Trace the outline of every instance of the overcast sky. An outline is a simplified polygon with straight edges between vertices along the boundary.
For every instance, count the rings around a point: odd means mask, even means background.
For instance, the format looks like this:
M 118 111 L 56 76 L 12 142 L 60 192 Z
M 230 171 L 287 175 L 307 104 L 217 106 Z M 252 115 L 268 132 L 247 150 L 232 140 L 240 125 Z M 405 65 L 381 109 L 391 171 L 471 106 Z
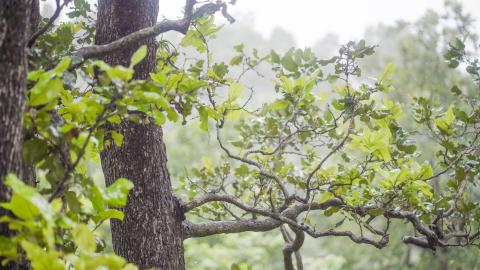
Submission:
M 332 32 L 339 36 L 340 41 L 362 38 L 366 27 L 380 23 L 392 23 L 400 19 L 412 21 L 418 18 L 428 9 L 433 9 L 439 11 L 443 10 L 443 0 L 237 0 L 236 6 L 231 7 L 231 13 L 236 19 L 241 21 L 247 14 L 253 14 L 255 18 L 254 25 L 256 30 L 268 37 L 273 27 L 280 26 L 295 35 L 296 44 L 302 47 L 311 45 L 327 33 Z M 183 0 L 160 0 L 160 13 L 169 18 L 177 18 L 181 12 L 184 2 Z M 480 0 L 461 0 L 467 10 L 473 14 L 476 18 L 480 19 Z M 477 21 L 477 30 L 480 25 Z

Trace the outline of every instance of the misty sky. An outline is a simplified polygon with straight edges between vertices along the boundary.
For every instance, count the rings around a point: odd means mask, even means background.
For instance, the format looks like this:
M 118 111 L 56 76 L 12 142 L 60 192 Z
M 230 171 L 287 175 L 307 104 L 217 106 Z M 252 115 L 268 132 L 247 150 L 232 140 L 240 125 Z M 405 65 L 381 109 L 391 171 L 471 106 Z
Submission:
M 237 0 L 236 5 L 231 8 L 231 13 L 238 20 L 251 20 L 253 14 L 255 19 L 253 23 L 256 30 L 268 37 L 273 27 L 280 26 L 295 35 L 296 43 L 299 47 L 311 45 L 329 32 L 333 32 L 340 38 L 341 43 L 348 40 L 362 38 L 366 27 L 380 23 L 390 24 L 399 19 L 410 21 L 416 20 L 429 8 L 439 11 L 443 10 L 443 0 L 293 0 Z M 167 18 L 177 18 L 181 12 L 184 2 L 183 0 L 160 0 L 160 13 Z M 467 10 L 480 20 L 480 0 L 461 0 Z M 477 29 L 480 29 L 480 23 L 477 21 Z

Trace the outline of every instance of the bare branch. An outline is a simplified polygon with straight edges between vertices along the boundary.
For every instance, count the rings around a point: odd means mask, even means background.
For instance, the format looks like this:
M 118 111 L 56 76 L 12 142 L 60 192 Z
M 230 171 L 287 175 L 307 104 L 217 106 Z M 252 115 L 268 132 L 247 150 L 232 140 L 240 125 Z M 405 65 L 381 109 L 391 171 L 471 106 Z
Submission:
M 263 220 L 245 220 L 223 221 L 218 221 L 195 223 L 188 221 L 184 221 L 183 224 L 184 235 L 185 239 L 190 238 L 211 236 L 209 235 L 237 233 L 249 231 L 258 232 L 269 231 L 274 229 L 280 226 L 283 223 L 273 218 L 268 218 Z
M 421 221 L 417 215 L 413 212 L 403 211 L 390 210 L 385 212 L 384 216 L 388 218 L 394 218 L 407 219 L 419 233 L 425 236 L 428 242 L 428 247 L 434 250 L 437 245 L 443 246 L 439 239 L 436 233 Z M 406 240 L 408 241 L 415 241 L 413 240 Z M 409 237 L 404 239 L 410 239 Z M 408 243 L 414 243 L 410 242 Z
M 374 240 L 363 236 L 358 236 L 353 233 L 350 231 L 341 231 L 327 230 L 329 231 L 321 232 L 307 231 L 307 233 L 311 236 L 315 238 L 330 236 L 344 236 L 350 238 L 353 242 L 357 243 L 373 245 L 379 249 L 381 249 L 387 245 L 389 240 L 389 239 L 388 235 L 384 235 L 381 240 L 377 241 Z
M 60 14 L 63 8 L 71 2 L 71 0 L 64 0 L 64 1 L 60 6 L 60 0 L 56 0 L 56 9 L 53 15 L 49 19 L 45 25 L 34 33 L 32 35 L 29 40 L 28 45 L 30 49 L 34 44 L 37 38 L 42 35 L 48 30 L 58 17 Z
M 221 139 L 220 132 L 220 128 L 217 124 L 217 140 L 222 150 L 226 153 L 228 157 L 253 166 L 256 167 L 261 175 L 269 178 L 275 181 L 279 186 L 285 198 L 287 203 L 288 200 L 290 200 L 290 196 L 286 186 L 282 179 L 281 179 L 277 175 L 266 172 L 259 163 L 256 162 L 246 158 L 238 156 L 232 154 L 228 148 L 226 148 Z
M 406 237 L 403 237 L 402 241 L 407 244 L 411 244 L 422 248 L 431 248 L 431 247 L 427 239 L 424 237 L 404 236 Z
M 312 171 L 308 176 L 306 180 L 306 187 L 307 191 L 306 192 L 306 196 L 305 200 L 308 201 L 310 198 L 310 191 L 311 193 L 310 184 L 311 180 L 318 170 L 320 170 L 326 161 L 335 153 L 343 147 L 349 137 L 353 127 L 354 121 L 353 115 L 344 138 L 328 153 Z
M 299 251 L 299 250 L 303 244 L 305 237 L 305 233 L 302 231 L 296 229 L 292 229 L 295 234 L 295 238 L 292 238 L 287 230 L 283 225 L 280 228 L 282 235 L 287 243 L 283 250 L 284 262 L 284 266 L 286 270 L 295 270 L 292 259 L 292 253 L 295 253 L 297 268 L 297 270 L 303 270 L 303 265 Z

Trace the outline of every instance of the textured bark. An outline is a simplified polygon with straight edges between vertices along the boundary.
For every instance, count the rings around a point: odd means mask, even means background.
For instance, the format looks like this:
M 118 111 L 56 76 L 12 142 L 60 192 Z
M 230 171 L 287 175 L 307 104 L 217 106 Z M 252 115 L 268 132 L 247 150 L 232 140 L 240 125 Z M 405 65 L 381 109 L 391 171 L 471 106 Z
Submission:
M 22 132 L 23 124 L 23 116 L 25 108 L 26 75 L 27 71 L 27 52 L 26 45 L 28 40 L 29 26 L 29 19 L 31 11 L 31 0 L 1 0 L 0 5 L 0 112 L 0 201 L 3 202 L 9 199 L 9 191 L 3 183 L 7 174 L 12 173 L 22 176 L 22 146 L 23 136 Z M 8 236 L 12 235 L 5 223 L 0 223 L 0 236 Z M 21 267 L 15 263 L 11 263 L 6 266 L 0 266 L 0 269 L 17 269 Z M 4 210 L 0 208 L 0 216 L 7 214 Z
M 104 150 L 101 154 L 102 165 L 107 185 L 112 184 L 118 177 L 124 177 L 134 182 L 134 189 L 130 192 L 127 205 L 124 209 L 125 217 L 124 221 L 112 220 L 112 232 L 113 246 L 116 253 L 143 269 L 151 268 L 171 270 L 184 269 L 182 224 L 183 216 L 180 206 L 172 191 L 169 175 L 166 165 L 167 160 L 161 127 L 149 124 L 135 123 L 128 121 L 123 121 L 120 125 L 112 127 L 125 136 L 121 148 L 113 145 Z M 98 10 L 96 44 L 105 44 L 138 30 L 153 25 L 156 21 L 158 10 L 158 0 L 100 0 Z M 146 79 L 155 66 L 155 47 L 153 38 L 145 41 L 149 48 L 147 57 L 136 67 L 135 78 Z M 131 56 L 140 44 L 135 45 L 105 56 L 103 60 L 112 65 L 128 65 Z
M 38 25 L 40 21 L 41 17 L 40 12 L 39 0 L 31 0 L 31 9 L 30 16 L 29 20 L 30 20 L 29 38 L 30 38 L 32 34 L 36 32 L 38 29 Z
M 22 165 L 22 138 L 23 116 L 25 108 L 26 74 L 27 72 L 27 53 L 26 44 L 29 29 L 28 25 L 30 13 L 30 0 L 5 0 L 0 3 L 0 75 L 0 117 L 0 178 L 3 183 L 5 175 L 10 172 L 20 174 Z

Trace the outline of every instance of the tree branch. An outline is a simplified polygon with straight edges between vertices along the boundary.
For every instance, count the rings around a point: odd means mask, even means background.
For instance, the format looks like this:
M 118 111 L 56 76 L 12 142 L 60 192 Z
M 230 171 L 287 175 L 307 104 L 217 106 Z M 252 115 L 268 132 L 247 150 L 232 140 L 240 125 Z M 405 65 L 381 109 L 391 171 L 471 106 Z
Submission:
M 342 236 L 350 238 L 353 242 L 358 243 L 360 243 L 372 245 L 379 249 L 381 249 L 387 245 L 389 240 L 389 239 L 388 235 L 384 235 L 381 240 L 377 241 L 374 240 L 363 236 L 358 236 L 353 233 L 350 231 L 341 231 L 327 230 L 329 231 L 321 232 L 307 231 L 307 233 L 311 236 L 315 238 L 330 236 Z
M 184 237 L 185 239 L 189 238 L 204 237 L 212 235 L 221 234 L 239 233 L 248 231 L 259 232 L 269 231 L 274 229 L 280 226 L 282 222 L 272 218 L 268 218 L 263 220 L 245 220 L 223 221 L 219 221 L 205 222 L 195 223 L 188 221 L 183 222 Z
M 31 48 L 34 44 L 37 38 L 42 35 L 48 30 L 58 17 L 65 6 L 68 5 L 71 0 L 64 0 L 64 1 L 60 6 L 60 0 L 56 0 L 56 9 L 53 15 L 49 19 L 45 25 L 34 33 L 31 36 L 28 43 L 28 47 Z
M 184 222 L 184 232 L 186 238 L 195 237 L 201 237 L 223 233 L 235 233 L 249 231 L 267 231 L 275 229 L 283 224 L 287 224 L 294 232 L 303 234 L 305 233 L 315 238 L 331 236 L 340 236 L 347 237 L 355 243 L 367 244 L 372 245 L 380 249 L 386 246 L 389 241 L 389 236 L 386 228 L 384 233 L 379 231 L 377 234 L 382 236 L 379 241 L 362 235 L 359 236 L 350 231 L 341 231 L 329 230 L 320 232 L 306 225 L 297 223 L 296 219 L 301 213 L 311 210 L 325 210 L 333 206 L 342 208 L 347 211 L 354 212 L 362 216 L 366 214 L 368 210 L 377 207 L 352 207 L 347 205 L 339 199 L 335 198 L 322 203 L 307 203 L 295 204 L 288 207 L 280 213 L 274 212 L 269 210 L 257 208 L 247 205 L 233 197 L 229 195 L 212 194 L 211 192 L 188 203 L 183 205 L 184 211 L 187 212 L 204 204 L 211 202 L 218 201 L 230 203 L 247 212 L 259 214 L 267 218 L 260 220 L 246 220 L 205 222 L 201 223 Z M 422 222 L 414 212 L 397 210 L 385 210 L 384 217 L 388 219 L 392 218 L 408 220 L 413 226 L 413 228 L 423 236 L 405 236 L 402 241 L 407 244 L 413 244 L 420 247 L 435 250 L 437 246 L 443 247 L 453 245 L 448 243 L 448 238 L 459 237 L 466 238 L 465 243 L 457 244 L 462 246 L 471 245 L 477 245 L 473 242 L 480 236 L 480 233 L 472 235 L 469 234 L 444 238 L 440 238 L 432 228 Z M 286 253 L 290 255 L 297 250 L 298 244 L 291 244 L 294 246 L 287 246 Z
M 275 181 L 279 186 L 285 199 L 285 202 L 289 202 L 287 201 L 290 200 L 290 195 L 286 186 L 283 180 L 275 174 L 269 173 L 264 170 L 263 170 L 262 166 L 258 163 L 249 159 L 237 156 L 232 154 L 228 148 L 224 145 L 221 139 L 220 132 L 220 127 L 221 126 L 217 125 L 217 140 L 221 149 L 225 152 L 228 157 L 239 161 L 243 163 L 248 164 L 255 167 L 259 170 L 260 175 L 267 177 Z
M 303 270 L 303 265 L 299 251 L 299 250 L 303 244 L 305 238 L 305 234 L 302 230 L 292 229 L 295 234 L 295 238 L 292 238 L 287 230 L 284 226 L 281 226 L 280 229 L 283 237 L 286 242 L 286 245 L 283 250 L 284 264 L 285 270 L 295 270 L 292 259 L 292 254 L 295 253 L 297 268 L 297 270 Z
M 74 54 L 83 59 L 91 58 L 105 55 L 140 42 L 143 40 L 148 39 L 169 31 L 176 31 L 185 35 L 197 12 L 194 12 L 194 6 L 198 2 L 195 0 L 186 0 L 183 18 L 178 20 L 164 20 L 154 25 L 154 26 L 145 28 L 132 33 L 107 44 L 89 46 L 80 49 Z M 211 3 L 206 5 L 213 5 L 217 10 L 215 11 L 221 10 L 223 15 L 230 21 L 232 22 L 232 17 L 226 12 L 226 4 L 222 1 L 217 1 L 215 4 Z

